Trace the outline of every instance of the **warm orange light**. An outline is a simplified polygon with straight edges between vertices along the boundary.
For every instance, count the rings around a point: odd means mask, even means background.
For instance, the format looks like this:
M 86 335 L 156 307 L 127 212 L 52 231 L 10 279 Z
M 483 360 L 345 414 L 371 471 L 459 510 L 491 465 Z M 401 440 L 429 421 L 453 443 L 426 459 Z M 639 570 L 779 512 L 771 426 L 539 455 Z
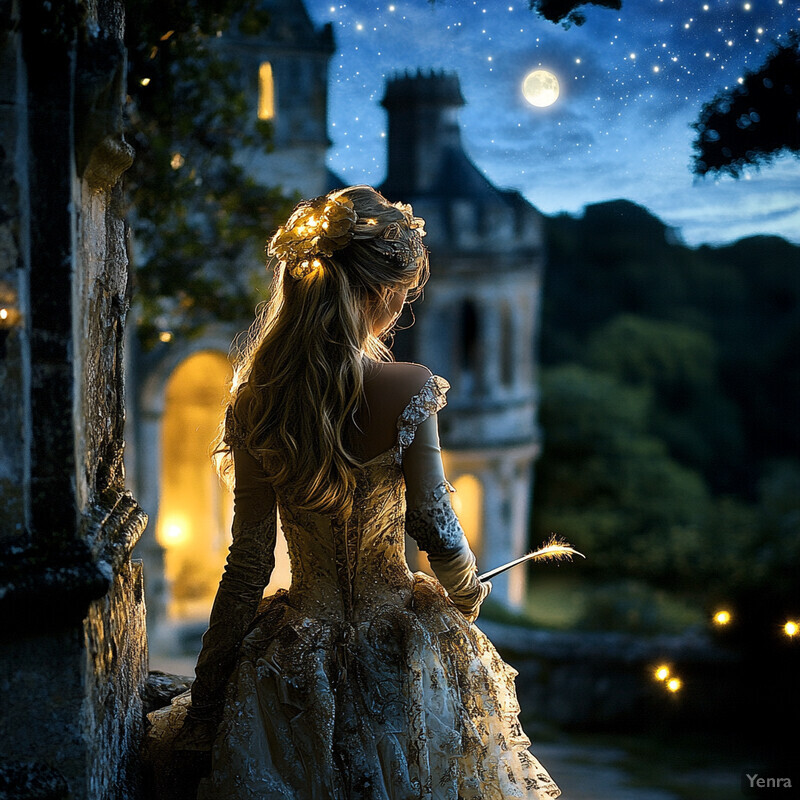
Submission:
M 678 677 L 673 677 L 667 681 L 666 685 L 668 690 L 674 693 L 679 691 L 682 687 L 682 682 Z
M 160 341 L 165 342 L 169 342 L 172 340 L 173 336 L 172 332 L 168 331 L 161 331 L 159 334 Z
M 166 518 L 160 527 L 159 536 L 158 538 L 165 547 L 174 547 L 184 544 L 189 538 L 189 527 L 188 522 L 184 517 L 176 516 Z
M 731 613 L 727 610 L 722 609 L 718 611 L 714 614 L 713 619 L 714 623 L 719 626 L 725 626 L 730 622 L 732 618 Z
M 785 623 L 783 630 L 785 634 L 789 637 L 793 637 L 797 634 L 800 629 L 797 622 L 790 620 Z
M 670 668 L 666 665 L 661 665 L 656 668 L 654 672 L 654 676 L 657 680 L 661 681 L 665 681 L 669 677 L 670 673 Z
M 270 62 L 262 62 L 259 68 L 259 83 L 258 106 L 257 114 L 259 120 L 270 120 L 274 118 L 275 114 L 274 89 L 274 80 L 272 67 Z

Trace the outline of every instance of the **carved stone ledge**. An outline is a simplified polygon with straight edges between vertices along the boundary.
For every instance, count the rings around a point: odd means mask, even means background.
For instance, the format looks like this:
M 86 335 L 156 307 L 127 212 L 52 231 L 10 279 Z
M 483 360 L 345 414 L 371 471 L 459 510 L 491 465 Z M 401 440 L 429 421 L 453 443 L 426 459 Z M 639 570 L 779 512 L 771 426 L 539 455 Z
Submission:
M 123 173 L 132 165 L 134 158 L 134 148 L 126 142 L 122 136 L 114 135 L 108 135 L 94 149 L 89 157 L 88 163 L 84 172 L 84 176 L 93 191 L 103 191 L 111 189 L 116 184 Z
M 0 629 L 7 631 L 35 625 L 39 628 L 84 618 L 89 603 L 105 595 L 110 589 L 114 576 L 129 558 L 133 548 L 143 532 L 148 518 L 128 491 L 106 493 L 102 501 L 91 508 L 84 518 L 82 537 L 57 548 L 9 548 L 0 561 Z
M 169 705 L 173 698 L 190 689 L 194 679 L 189 676 L 181 676 L 156 670 L 149 672 L 145 685 L 143 700 L 143 711 L 145 715 L 155 710 Z
M 132 551 L 145 529 L 149 518 L 128 490 L 120 492 L 110 488 L 101 497 L 100 501 L 90 508 L 84 517 L 83 535 L 90 546 L 97 561 L 107 563 L 115 572 L 120 565 L 129 559 Z

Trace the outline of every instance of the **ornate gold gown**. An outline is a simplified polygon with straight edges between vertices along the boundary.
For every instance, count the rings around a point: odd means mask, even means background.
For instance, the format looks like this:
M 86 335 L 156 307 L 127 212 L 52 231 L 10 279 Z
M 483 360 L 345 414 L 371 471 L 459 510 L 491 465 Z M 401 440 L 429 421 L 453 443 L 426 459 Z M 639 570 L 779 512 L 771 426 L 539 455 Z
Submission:
M 421 572 L 411 573 L 404 558 L 406 531 L 430 554 L 448 550 L 463 534 L 450 505 L 436 432 L 436 412 L 445 405 L 446 380 L 432 375 L 398 419 L 396 444 L 359 468 L 352 517 L 341 526 L 325 515 L 298 511 L 246 473 L 246 459 L 237 458 L 234 540 L 198 665 L 193 697 L 195 715 L 220 720 L 213 743 L 211 774 L 199 785 L 198 800 L 498 800 L 502 798 L 556 798 L 561 792 L 528 748 L 531 743 L 520 726 L 514 680 L 517 672 L 502 660 L 489 639 L 454 606 L 441 582 Z M 151 715 L 146 752 L 157 768 L 167 769 L 172 740 L 191 700 L 184 696 Z M 292 586 L 259 601 L 273 566 L 276 504 L 289 550 Z M 233 414 L 228 415 L 228 438 L 234 446 L 242 443 Z M 416 437 L 421 437 L 413 471 L 403 458 Z

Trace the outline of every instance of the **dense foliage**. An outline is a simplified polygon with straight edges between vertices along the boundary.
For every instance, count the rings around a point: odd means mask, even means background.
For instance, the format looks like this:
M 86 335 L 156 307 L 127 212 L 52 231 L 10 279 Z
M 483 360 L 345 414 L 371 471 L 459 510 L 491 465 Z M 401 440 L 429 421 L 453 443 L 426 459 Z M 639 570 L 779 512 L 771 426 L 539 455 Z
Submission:
M 251 316 L 266 277 L 257 273 L 265 253 L 254 243 L 263 243 L 276 220 L 290 208 L 279 187 L 262 187 L 246 175 L 233 156 L 243 148 L 270 147 L 270 126 L 251 122 L 254 116 L 234 78 L 236 74 L 213 47 L 217 33 L 225 30 L 234 11 L 236 25 L 255 35 L 270 23 L 267 14 L 240 0 L 199 0 L 190 4 L 176 0 L 145 0 L 127 5 L 128 85 L 128 138 L 136 149 L 136 160 L 126 179 L 134 246 L 134 275 L 140 337 L 145 347 L 153 346 L 161 332 L 190 336 L 212 321 L 242 321 Z
M 771 598 L 776 607 L 794 595 L 800 564 L 800 418 L 800 248 L 776 237 L 755 237 L 724 247 L 691 249 L 681 244 L 663 223 L 633 203 L 618 201 L 588 207 L 582 220 L 564 216 L 548 220 L 549 256 L 544 300 L 541 354 L 543 360 L 541 422 L 545 437 L 543 456 L 538 465 L 533 540 L 537 542 L 556 530 L 587 554 L 586 570 L 602 578 L 632 576 L 662 587 L 691 592 L 708 602 L 740 595 L 756 608 Z

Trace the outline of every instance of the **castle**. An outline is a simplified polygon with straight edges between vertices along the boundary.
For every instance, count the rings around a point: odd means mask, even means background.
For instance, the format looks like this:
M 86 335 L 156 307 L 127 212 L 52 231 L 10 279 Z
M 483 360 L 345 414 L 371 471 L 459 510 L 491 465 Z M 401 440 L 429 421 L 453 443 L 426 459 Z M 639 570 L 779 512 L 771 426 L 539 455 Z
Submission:
M 415 306 L 416 325 L 395 337 L 395 358 L 423 363 L 452 383 L 447 410 L 439 417 L 446 472 L 457 491 L 451 498 L 483 570 L 520 556 L 526 549 L 534 464 L 539 448 L 535 343 L 538 326 L 543 257 L 541 215 L 517 192 L 497 189 L 478 170 L 463 150 L 456 111 L 465 103 L 456 75 L 418 72 L 389 79 L 382 102 L 388 116 L 388 171 L 380 190 L 391 200 L 409 202 L 426 221 L 432 268 L 423 303 Z M 223 324 L 208 326 L 200 337 L 185 341 L 175 338 L 144 355 L 129 336 L 126 463 L 130 486 L 150 516 L 150 524 L 136 551 L 145 561 L 149 623 L 155 650 L 175 632 L 204 626 L 228 546 L 232 501 L 212 472 L 206 451 L 221 414 L 225 383 L 231 379 L 227 354 L 237 329 Z M 331 25 L 316 29 L 300 0 L 269 0 L 263 4 L 274 20 L 263 37 L 224 33 L 215 45 L 238 63 L 255 119 L 271 121 L 275 150 L 243 152 L 236 157 L 257 180 L 311 197 L 342 185 L 327 167 L 327 70 L 334 47 Z M 525 570 L 517 568 L 494 580 L 493 599 L 515 609 L 524 604 Z M 276 568 L 267 592 L 290 583 L 285 543 L 279 537 Z M 425 560 L 408 540 L 411 568 L 425 568 Z

